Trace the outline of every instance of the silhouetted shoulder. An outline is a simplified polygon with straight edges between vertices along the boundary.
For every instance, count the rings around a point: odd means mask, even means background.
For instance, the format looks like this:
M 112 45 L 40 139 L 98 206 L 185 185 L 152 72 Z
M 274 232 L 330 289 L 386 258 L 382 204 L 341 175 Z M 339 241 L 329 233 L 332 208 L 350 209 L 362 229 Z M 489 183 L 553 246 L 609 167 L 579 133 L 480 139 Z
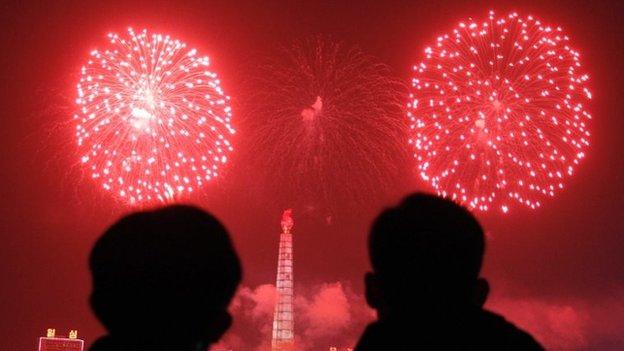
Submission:
M 375 322 L 367 327 L 356 347 L 355 351 L 410 350 L 494 350 L 517 351 L 543 351 L 544 349 L 533 337 L 498 315 L 488 311 L 483 310 L 467 319 L 461 319 L 444 327 L 433 327 L 426 322 L 417 319 L 400 323 Z
M 491 342 L 491 345 L 487 345 L 497 349 L 512 350 L 544 350 L 544 348 L 528 333 L 520 329 L 500 315 L 489 311 L 484 310 L 479 315 L 477 325 L 479 325 L 481 333 L 477 331 L 477 335 L 481 334 L 482 339 Z

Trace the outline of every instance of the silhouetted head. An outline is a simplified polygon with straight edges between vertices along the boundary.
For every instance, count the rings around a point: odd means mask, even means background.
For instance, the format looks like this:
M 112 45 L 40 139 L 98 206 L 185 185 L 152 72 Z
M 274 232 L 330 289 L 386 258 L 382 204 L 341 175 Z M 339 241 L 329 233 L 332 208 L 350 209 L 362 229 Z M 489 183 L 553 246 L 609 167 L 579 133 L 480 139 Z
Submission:
M 93 289 L 91 300 L 93 310 L 113 338 L 127 346 L 129 350 L 138 349 L 165 350 L 204 349 L 210 344 L 218 340 L 231 324 L 231 317 L 227 312 L 227 308 L 241 279 L 241 266 L 226 229 L 216 218 L 198 208 L 178 205 L 155 210 L 134 213 L 122 218 L 109 228 L 97 241 L 90 255 L 90 267 L 93 279 Z
M 367 298 L 370 305 L 378 310 L 380 318 L 393 314 L 398 314 L 418 309 L 424 313 L 429 310 L 452 309 L 471 304 L 483 305 L 487 292 L 487 282 L 479 278 L 484 252 L 484 233 L 479 223 L 472 214 L 452 201 L 431 195 L 417 193 L 407 197 L 397 206 L 385 210 L 377 217 L 372 226 L 369 239 L 369 250 L 373 271 L 366 276 Z

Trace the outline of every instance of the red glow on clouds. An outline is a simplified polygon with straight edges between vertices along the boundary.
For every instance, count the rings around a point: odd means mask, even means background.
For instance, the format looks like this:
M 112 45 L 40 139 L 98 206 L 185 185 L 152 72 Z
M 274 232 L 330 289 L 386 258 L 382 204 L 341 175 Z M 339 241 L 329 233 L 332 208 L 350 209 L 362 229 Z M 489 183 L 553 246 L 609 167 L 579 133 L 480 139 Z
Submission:
M 367 307 L 363 297 L 355 293 L 349 288 L 339 282 L 316 285 L 310 287 L 296 286 L 295 301 L 295 343 L 297 350 L 306 350 L 325 349 L 332 345 L 340 348 L 353 347 L 366 324 L 374 319 L 374 312 Z M 277 295 L 275 288 L 272 284 L 264 284 L 253 289 L 246 287 L 240 289 L 230 308 L 235 320 L 232 328 L 214 349 L 224 348 L 228 349 L 265 351 L 271 349 L 271 323 Z
M 591 117 L 586 105 L 592 96 L 587 86 L 588 76 L 581 68 L 580 53 L 572 47 L 568 36 L 560 27 L 548 25 L 531 16 L 521 16 L 515 13 L 497 18 L 492 10 L 485 21 L 469 20 L 458 24 L 449 34 L 440 35 L 432 46 L 425 48 L 423 60 L 415 66 L 408 116 L 411 122 L 411 140 L 421 178 L 432 186 L 439 194 L 456 200 L 472 208 L 484 211 L 494 207 L 506 214 L 514 203 L 534 208 L 541 207 L 543 199 L 552 197 L 564 187 L 565 179 L 573 175 L 575 169 L 585 156 L 589 141 L 589 124 Z
M 109 44 L 105 50 L 92 50 L 90 58 L 82 69 L 77 89 L 76 136 L 83 167 L 101 186 L 126 202 L 133 203 L 165 202 L 195 191 L 217 176 L 220 166 L 225 163 L 232 148 L 228 137 L 235 132 L 231 124 L 231 110 L 228 97 L 221 88 L 217 74 L 208 70 L 210 62 L 208 57 L 198 55 L 197 50 L 188 48 L 184 42 L 159 34 L 148 35 L 146 30 L 136 33 L 130 28 L 127 36 L 108 34 Z
M 337 282 L 332 284 L 324 284 L 320 286 L 315 294 L 310 298 L 300 297 L 296 303 L 303 312 L 303 323 L 306 327 L 302 336 L 303 339 L 308 340 L 335 336 L 340 334 L 350 327 L 352 317 L 350 313 L 350 304 L 341 283 Z

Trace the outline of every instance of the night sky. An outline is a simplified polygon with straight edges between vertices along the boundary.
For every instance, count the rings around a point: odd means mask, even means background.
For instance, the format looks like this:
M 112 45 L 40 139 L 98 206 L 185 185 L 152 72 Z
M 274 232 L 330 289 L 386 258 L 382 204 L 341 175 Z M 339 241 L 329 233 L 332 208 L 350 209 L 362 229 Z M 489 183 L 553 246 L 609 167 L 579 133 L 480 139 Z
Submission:
M 538 2 L 444 1 L 330 1 L 308 2 L 272 1 L 198 1 L 192 2 L 136 1 L 55 1 L 45 2 L 3 1 L 0 5 L 0 90 L 1 190 L 0 202 L 0 348 L 8 350 L 36 350 L 36 339 L 52 326 L 61 334 L 76 328 L 88 344 L 104 332 L 87 307 L 90 284 L 86 261 L 91 246 L 102 231 L 130 208 L 104 193 L 80 169 L 76 153 L 72 118 L 78 72 L 90 50 L 104 43 L 108 31 L 122 32 L 129 26 L 167 33 L 191 43 L 210 57 L 226 91 L 232 98 L 234 121 L 242 110 L 246 75 L 259 54 L 287 42 L 311 35 L 323 35 L 356 46 L 391 67 L 393 74 L 408 83 L 412 66 L 420 57 L 423 48 L 461 19 L 486 16 L 487 11 L 531 13 L 549 23 L 561 24 L 582 56 L 583 67 L 589 72 L 593 99 L 589 107 L 593 114 L 591 143 L 587 156 L 561 193 L 534 211 L 515 206 L 507 216 L 496 212 L 479 214 L 489 236 L 484 273 L 493 286 L 489 306 L 531 332 L 548 347 L 558 350 L 624 350 L 624 185 L 622 92 L 624 88 L 624 3 L 617 1 L 573 1 Z M 293 204 L 295 221 L 295 277 L 303 313 L 299 330 L 313 348 L 351 344 L 371 315 L 362 305 L 362 277 L 368 266 L 365 244 L 368 226 L 379 209 L 396 202 L 410 191 L 430 189 L 416 178 L 412 159 L 406 159 L 391 187 L 354 211 L 352 204 L 335 204 L 330 224 L 325 213 L 307 204 Z M 260 347 L 265 338 L 261 333 L 271 318 L 262 296 L 274 281 L 280 217 L 285 202 L 264 191 L 244 165 L 249 151 L 237 149 L 222 178 L 207 186 L 205 193 L 190 200 L 218 215 L 229 228 L 243 260 L 245 272 L 242 291 L 234 307 L 237 321 L 227 340 L 244 350 Z M 334 330 L 319 330 L 318 322 L 331 317 Z

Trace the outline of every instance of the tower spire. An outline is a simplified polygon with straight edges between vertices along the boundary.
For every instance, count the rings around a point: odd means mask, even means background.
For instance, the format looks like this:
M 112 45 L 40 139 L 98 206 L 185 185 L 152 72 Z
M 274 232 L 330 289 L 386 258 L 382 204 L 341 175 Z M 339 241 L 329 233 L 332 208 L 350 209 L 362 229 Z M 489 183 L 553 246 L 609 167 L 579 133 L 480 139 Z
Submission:
M 292 230 L 294 223 L 291 209 L 288 209 L 283 212 L 281 222 L 282 233 L 280 235 L 280 239 L 277 268 L 276 287 L 278 296 L 274 312 L 272 335 L 272 351 L 284 351 L 293 349 L 294 341 L 293 290 L 293 253 Z

